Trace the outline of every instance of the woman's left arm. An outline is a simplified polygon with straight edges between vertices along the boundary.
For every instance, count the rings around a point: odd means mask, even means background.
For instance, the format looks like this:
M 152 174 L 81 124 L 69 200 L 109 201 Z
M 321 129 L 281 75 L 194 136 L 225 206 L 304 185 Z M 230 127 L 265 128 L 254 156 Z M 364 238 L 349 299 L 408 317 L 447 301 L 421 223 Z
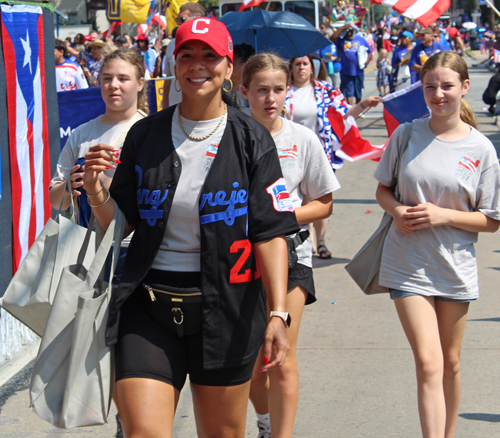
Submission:
M 344 118 L 347 118 L 348 116 L 352 116 L 355 118 L 368 108 L 377 106 L 381 100 L 381 97 L 377 96 L 370 96 L 359 103 L 350 107 L 346 112 Z
M 288 270 L 288 256 L 286 240 L 284 235 L 256 243 L 253 245 L 266 295 L 268 308 L 272 311 L 286 312 L 287 308 L 286 304 L 287 296 Z M 274 317 L 269 320 L 265 333 L 264 350 L 264 367 L 260 369 L 265 372 L 276 366 L 281 366 L 289 349 L 289 344 L 285 324 L 279 317 Z M 275 349 L 275 356 L 273 361 L 269 362 L 273 352 L 273 345 Z
M 416 206 L 408 208 L 402 217 L 407 225 L 415 230 L 425 228 L 444 225 L 448 225 L 471 232 L 493 232 L 497 231 L 500 225 L 500 221 L 490 218 L 479 211 L 467 212 L 444 208 L 439 207 L 431 203 L 424 203 Z
M 301 207 L 295 209 L 295 213 L 297 221 L 299 225 L 303 225 L 323 219 L 328 218 L 332 213 L 333 200 L 331 192 L 330 193 L 311 201 L 305 205 Z

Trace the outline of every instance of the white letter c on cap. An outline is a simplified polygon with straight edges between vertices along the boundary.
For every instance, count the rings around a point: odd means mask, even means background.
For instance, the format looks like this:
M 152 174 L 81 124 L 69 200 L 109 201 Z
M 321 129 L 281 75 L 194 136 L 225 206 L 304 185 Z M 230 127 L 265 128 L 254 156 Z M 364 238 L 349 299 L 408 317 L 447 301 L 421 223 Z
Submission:
M 199 29 L 197 25 L 198 25 L 199 22 L 202 22 L 208 25 L 210 23 L 210 19 L 206 18 L 198 18 L 193 21 L 191 32 L 197 34 L 204 34 L 208 32 L 209 30 L 209 28 L 207 27 L 202 28 L 204 29 Z

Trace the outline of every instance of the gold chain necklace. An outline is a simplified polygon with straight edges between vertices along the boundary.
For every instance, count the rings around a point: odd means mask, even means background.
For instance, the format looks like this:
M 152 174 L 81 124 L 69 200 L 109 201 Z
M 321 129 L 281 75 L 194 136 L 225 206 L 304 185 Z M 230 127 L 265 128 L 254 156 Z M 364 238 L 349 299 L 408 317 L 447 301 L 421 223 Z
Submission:
M 185 134 L 188 138 L 194 141 L 202 141 L 207 139 L 213 135 L 218 130 L 222 123 L 227 112 L 227 104 L 225 104 L 224 111 L 224 112 L 219 122 L 213 131 L 207 135 L 202 137 L 195 137 L 189 134 L 186 130 L 182 122 L 181 117 L 181 105 L 179 102 L 178 113 L 178 120 L 181 128 Z

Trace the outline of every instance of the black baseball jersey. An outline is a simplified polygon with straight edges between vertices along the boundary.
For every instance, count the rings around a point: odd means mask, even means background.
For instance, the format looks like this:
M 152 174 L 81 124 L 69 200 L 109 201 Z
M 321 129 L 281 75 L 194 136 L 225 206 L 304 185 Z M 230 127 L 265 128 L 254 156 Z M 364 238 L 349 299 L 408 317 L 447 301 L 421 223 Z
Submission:
M 206 369 L 237 366 L 246 362 L 261 345 L 266 324 L 265 296 L 252 249 L 252 243 L 299 231 L 290 197 L 281 170 L 275 145 L 268 131 L 260 124 L 236 109 L 228 108 L 227 123 L 214 161 L 200 193 L 199 206 L 201 244 L 201 282 L 203 297 L 203 317 L 204 363 Z M 146 275 L 153 263 L 163 239 L 175 191 L 183 167 L 173 145 L 171 136 L 172 118 L 175 107 L 170 107 L 135 124 L 128 133 L 110 191 L 113 198 L 135 230 L 127 255 L 120 285 L 112 297 L 106 337 L 108 344 L 116 343 L 120 307 Z

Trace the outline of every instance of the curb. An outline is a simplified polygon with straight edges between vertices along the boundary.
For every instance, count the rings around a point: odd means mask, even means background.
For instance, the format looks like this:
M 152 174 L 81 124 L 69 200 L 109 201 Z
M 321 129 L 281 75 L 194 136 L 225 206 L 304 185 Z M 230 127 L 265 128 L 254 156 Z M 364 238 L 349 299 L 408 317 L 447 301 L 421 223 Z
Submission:
M 39 341 L 32 345 L 24 346 L 22 350 L 15 356 L 0 366 L 0 407 L 4 405 L 8 398 L 15 393 L 17 389 L 24 385 L 29 384 L 29 382 L 39 347 L 40 343 Z

